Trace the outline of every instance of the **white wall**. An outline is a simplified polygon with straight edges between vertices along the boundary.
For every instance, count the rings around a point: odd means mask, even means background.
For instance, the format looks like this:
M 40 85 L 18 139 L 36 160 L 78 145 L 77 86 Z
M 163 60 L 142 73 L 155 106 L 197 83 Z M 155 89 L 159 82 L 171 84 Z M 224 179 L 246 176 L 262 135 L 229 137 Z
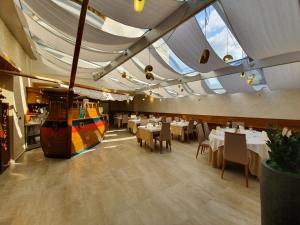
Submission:
M 25 150 L 24 123 L 24 115 L 27 111 L 26 98 L 26 85 L 27 87 L 29 82 L 27 78 L 18 77 L 0 76 L 1 87 L 5 96 L 7 97 L 6 102 L 10 103 L 10 109 L 9 114 L 11 119 L 10 124 L 11 145 L 12 159 L 17 159 Z M 8 55 L 17 66 L 22 69 L 22 72 L 26 73 L 30 73 L 30 59 L 21 46 L 16 40 L 4 23 L 0 17 L 0 50 Z
M 267 91 L 259 95 L 255 93 L 242 93 L 222 95 L 213 94 L 199 97 L 193 96 L 165 99 L 161 101 L 158 99 L 151 99 L 148 97 L 145 101 L 141 101 L 144 96 L 135 97 L 134 101 L 134 111 L 153 112 L 178 113 L 187 114 L 209 115 L 220 116 L 252 117 L 259 118 L 290 119 L 300 119 L 300 90 L 278 91 Z

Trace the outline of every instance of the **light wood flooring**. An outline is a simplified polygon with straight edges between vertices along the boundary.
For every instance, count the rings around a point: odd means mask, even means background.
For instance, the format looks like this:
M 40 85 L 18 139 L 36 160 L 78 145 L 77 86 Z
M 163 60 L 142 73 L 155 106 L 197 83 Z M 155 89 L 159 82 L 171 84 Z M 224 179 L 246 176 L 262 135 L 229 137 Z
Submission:
M 249 188 L 246 188 L 243 173 L 243 168 L 235 167 L 225 171 L 224 180 L 220 179 L 221 171 L 208 165 L 207 154 L 200 155 L 196 161 L 195 157 L 197 142 L 183 143 L 176 141 L 172 142 L 172 152 L 165 151 L 160 155 L 158 150 L 153 152 L 144 147 L 140 147 L 135 138 L 126 131 L 108 132 L 105 142 L 95 147 L 95 150 L 76 156 L 69 160 L 46 159 L 40 149 L 33 150 L 24 154 L 23 158 L 9 168 L 4 174 L 0 175 L 0 225 L 260 225 L 259 181 L 252 177 L 249 182 Z

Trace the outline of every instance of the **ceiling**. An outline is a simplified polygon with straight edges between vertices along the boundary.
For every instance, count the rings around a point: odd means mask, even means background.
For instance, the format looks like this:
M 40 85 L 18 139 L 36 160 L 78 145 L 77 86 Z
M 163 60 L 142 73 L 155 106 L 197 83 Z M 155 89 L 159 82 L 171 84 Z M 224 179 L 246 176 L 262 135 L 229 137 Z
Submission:
M 183 7 L 190 7 L 203 1 L 198 0 L 183 1 L 169 0 L 163 1 L 147 0 L 143 12 L 138 13 L 133 10 L 133 0 L 90 0 L 90 6 L 105 17 L 101 17 L 90 11 L 87 15 L 77 74 L 76 83 L 98 88 L 104 88 L 150 94 L 158 98 L 169 98 L 190 95 L 221 94 L 229 94 L 243 92 L 255 92 L 265 89 L 275 90 L 300 88 L 299 78 L 300 44 L 299 46 L 300 26 L 299 0 L 284 1 L 278 0 L 220 0 L 194 15 L 177 27 L 166 33 L 148 47 L 142 50 L 125 62 L 115 68 L 101 79 L 94 79 L 94 75 L 113 65 L 121 58 L 131 54 L 132 46 L 158 33 L 157 27 L 161 27 L 170 15 L 174 15 Z M 26 21 L 24 28 L 37 51 L 37 60 L 32 60 L 32 74 L 45 74 L 50 78 L 59 78 L 68 82 L 70 76 L 71 66 L 80 8 L 76 1 L 40 0 L 17 0 L 16 9 L 21 12 Z M 153 66 L 154 80 L 147 80 L 145 76 L 144 67 L 149 64 Z M 210 51 L 210 56 L 207 64 L 200 64 L 199 59 L 204 48 Z M 235 58 L 230 62 L 223 62 L 223 56 L 228 53 Z

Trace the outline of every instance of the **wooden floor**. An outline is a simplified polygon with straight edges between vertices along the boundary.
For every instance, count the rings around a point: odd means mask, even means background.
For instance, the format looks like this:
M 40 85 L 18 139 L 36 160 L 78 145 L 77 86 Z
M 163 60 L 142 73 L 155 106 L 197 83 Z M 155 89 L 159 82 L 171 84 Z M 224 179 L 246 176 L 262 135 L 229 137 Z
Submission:
M 171 153 L 166 151 L 161 155 L 158 151 L 152 152 L 144 147 L 140 147 L 135 138 L 126 131 L 108 132 L 104 143 L 96 146 L 94 150 L 67 160 L 46 159 L 40 149 L 27 152 L 22 159 L 0 176 L 0 225 L 162 225 L 260 225 L 259 182 L 254 178 L 250 179 L 249 188 L 246 188 L 242 168 L 236 168 L 225 172 L 225 179 L 221 180 L 220 175 L 221 171 L 210 167 L 207 160 L 207 155 L 201 155 L 196 161 L 195 156 L 197 143 L 183 143 L 173 140 Z

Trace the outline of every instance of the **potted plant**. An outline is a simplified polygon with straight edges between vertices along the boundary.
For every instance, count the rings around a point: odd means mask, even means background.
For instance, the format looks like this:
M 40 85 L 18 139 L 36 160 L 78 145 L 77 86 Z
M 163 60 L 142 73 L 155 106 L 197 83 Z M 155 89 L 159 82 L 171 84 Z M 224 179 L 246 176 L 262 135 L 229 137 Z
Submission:
M 284 128 L 282 131 L 278 129 L 271 129 L 267 131 L 268 139 L 267 144 L 271 151 L 270 154 L 270 159 L 263 161 L 261 172 L 261 184 L 260 188 L 261 198 L 261 217 L 262 221 L 261 225 L 300 225 L 300 134 Z

